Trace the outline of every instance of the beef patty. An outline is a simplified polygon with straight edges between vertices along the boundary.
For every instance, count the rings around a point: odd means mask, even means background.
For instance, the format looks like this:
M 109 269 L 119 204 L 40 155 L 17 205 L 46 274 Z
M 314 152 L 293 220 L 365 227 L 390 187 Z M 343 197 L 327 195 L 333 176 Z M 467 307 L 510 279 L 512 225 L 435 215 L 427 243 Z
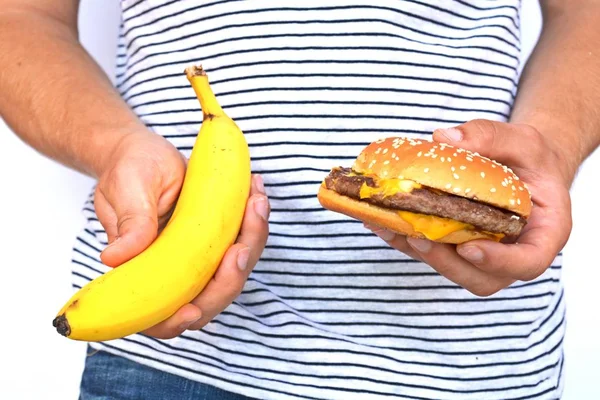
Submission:
M 384 208 L 408 211 L 448 218 L 470 224 L 481 230 L 496 233 L 502 233 L 510 237 L 518 236 L 526 221 L 517 215 L 492 206 L 461 197 L 425 187 L 417 188 L 408 193 L 401 192 L 388 196 L 377 194 L 365 199 L 360 199 L 360 188 L 365 184 L 371 187 L 377 187 L 376 181 L 371 177 L 354 173 L 350 168 L 339 167 L 333 169 L 325 179 L 326 188 L 345 196 L 370 203 Z

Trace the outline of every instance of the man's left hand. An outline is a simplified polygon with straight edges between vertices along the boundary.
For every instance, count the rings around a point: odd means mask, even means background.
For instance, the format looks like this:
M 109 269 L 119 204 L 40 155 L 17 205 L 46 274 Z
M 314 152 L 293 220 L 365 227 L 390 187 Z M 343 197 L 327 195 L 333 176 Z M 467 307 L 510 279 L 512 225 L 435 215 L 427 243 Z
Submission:
M 474 120 L 454 128 L 436 130 L 433 135 L 434 140 L 470 150 L 495 160 L 511 168 L 527 185 L 532 195 L 533 209 L 527 224 L 516 242 L 511 244 L 500 243 L 488 240 L 476 240 L 456 246 L 398 235 L 386 230 L 370 227 L 375 233 L 393 247 L 416 259 L 427 263 L 442 275 L 476 295 L 489 296 L 519 280 L 528 281 L 540 276 L 551 264 L 568 240 L 572 228 L 571 207 L 569 190 L 575 171 L 569 170 L 569 162 L 558 148 L 537 130 L 529 125 L 504 123 L 485 120 Z

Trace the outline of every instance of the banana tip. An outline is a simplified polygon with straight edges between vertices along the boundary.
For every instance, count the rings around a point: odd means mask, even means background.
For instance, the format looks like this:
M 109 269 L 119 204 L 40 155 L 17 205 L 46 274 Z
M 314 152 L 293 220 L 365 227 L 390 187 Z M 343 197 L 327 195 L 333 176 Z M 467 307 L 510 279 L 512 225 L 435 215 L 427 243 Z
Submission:
M 57 332 L 63 336 L 67 337 L 70 335 L 71 331 L 68 321 L 64 314 L 62 314 L 58 316 L 53 320 L 53 326 L 56 328 Z
M 185 69 L 185 73 L 188 78 L 191 78 L 197 76 L 203 76 L 207 75 L 203 68 L 202 65 L 193 65 L 195 66 L 190 66 Z

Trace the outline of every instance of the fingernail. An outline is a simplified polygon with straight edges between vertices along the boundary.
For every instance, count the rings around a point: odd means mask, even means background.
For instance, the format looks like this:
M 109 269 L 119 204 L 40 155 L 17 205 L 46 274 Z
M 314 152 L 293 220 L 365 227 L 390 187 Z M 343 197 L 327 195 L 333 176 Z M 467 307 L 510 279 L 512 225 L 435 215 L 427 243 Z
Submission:
M 457 251 L 459 255 L 467 260 L 475 263 L 479 263 L 483 261 L 484 255 L 482 251 L 479 247 L 475 246 L 467 246 L 463 247 L 458 247 Z
M 264 183 L 263 179 L 261 175 L 255 175 L 254 179 L 255 189 L 261 193 L 265 194 L 265 190 Z
M 459 129 L 453 128 L 449 128 L 447 129 L 440 129 L 439 132 L 450 141 L 455 142 L 459 142 L 463 139 L 463 135 L 461 131 Z
M 250 249 L 247 247 L 237 252 L 237 265 L 240 270 L 243 271 L 247 268 L 250 253 Z
M 418 251 L 422 253 L 426 253 L 430 251 L 432 247 L 432 242 L 428 240 L 417 238 L 408 237 L 407 240 L 408 244 L 412 247 Z
M 268 216 L 269 212 L 267 199 L 265 197 L 261 196 L 262 197 L 255 198 L 253 204 L 255 212 L 266 221 L 268 220 Z
M 396 235 L 395 234 L 395 233 L 385 229 L 375 229 L 377 230 L 373 230 L 373 233 L 383 240 L 385 241 L 389 241 L 393 240 Z

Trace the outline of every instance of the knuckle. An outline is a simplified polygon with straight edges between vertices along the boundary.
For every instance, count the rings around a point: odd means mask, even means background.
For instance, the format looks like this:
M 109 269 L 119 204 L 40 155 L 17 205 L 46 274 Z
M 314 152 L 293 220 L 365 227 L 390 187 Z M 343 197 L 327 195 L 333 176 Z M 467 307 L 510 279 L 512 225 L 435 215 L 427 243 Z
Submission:
M 501 140 L 501 136 L 498 133 L 498 127 L 496 122 L 485 119 L 474 119 L 465 124 L 464 127 L 463 132 L 467 141 L 472 141 L 475 147 L 475 150 L 483 153 L 487 153 L 488 149 L 493 148 Z
M 202 318 L 202 320 L 194 323 L 187 328 L 187 330 L 192 331 L 201 330 L 211 318 L 209 319 Z
M 479 297 L 488 297 L 498 292 L 501 288 L 496 285 L 479 285 L 469 288 L 467 288 L 468 291 L 475 295 Z
M 221 294 L 221 300 L 223 304 L 227 303 L 228 304 L 232 302 L 236 298 L 240 295 L 245 285 L 246 279 L 241 276 L 238 276 L 234 278 L 229 277 L 224 282 L 222 278 L 220 281 L 215 280 L 217 284 L 222 285 Z M 253 266 L 249 265 L 248 264 L 247 268 L 249 269 Z
M 472 121 L 472 122 L 477 131 L 478 136 L 487 141 L 491 141 L 496 134 L 496 125 L 492 121 L 484 119 L 476 119 Z
M 544 266 L 545 262 L 537 262 L 532 266 L 524 270 L 524 271 L 519 274 L 518 279 L 525 282 L 529 282 L 539 277 L 546 270 L 547 266 Z
M 552 257 L 543 258 L 536 262 L 524 275 L 522 281 L 531 281 L 539 277 L 546 272 L 547 269 L 551 266 L 554 261 L 555 256 L 550 256 Z
M 235 284 L 231 285 L 231 286 L 228 292 L 229 296 L 229 303 L 230 303 L 241 294 L 245 285 L 245 280 L 240 280 L 235 283 Z
M 158 330 L 151 330 L 146 332 L 146 334 L 155 338 L 160 339 L 171 339 L 176 337 L 181 333 L 180 331 L 170 330 L 168 329 L 162 330 L 156 329 Z

